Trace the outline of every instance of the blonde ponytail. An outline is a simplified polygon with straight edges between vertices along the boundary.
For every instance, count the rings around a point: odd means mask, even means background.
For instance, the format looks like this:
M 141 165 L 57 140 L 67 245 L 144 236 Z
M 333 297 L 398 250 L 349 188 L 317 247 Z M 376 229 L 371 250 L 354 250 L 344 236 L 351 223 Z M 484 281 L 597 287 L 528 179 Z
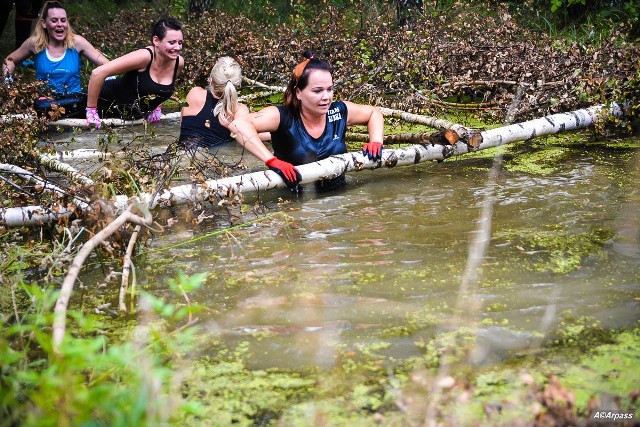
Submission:
M 231 57 L 226 56 L 218 59 L 212 69 L 210 76 L 210 89 L 212 93 L 219 101 L 214 108 L 214 116 L 220 115 L 221 120 L 229 122 L 233 120 L 238 107 L 238 90 L 240 89 L 242 77 L 240 65 Z

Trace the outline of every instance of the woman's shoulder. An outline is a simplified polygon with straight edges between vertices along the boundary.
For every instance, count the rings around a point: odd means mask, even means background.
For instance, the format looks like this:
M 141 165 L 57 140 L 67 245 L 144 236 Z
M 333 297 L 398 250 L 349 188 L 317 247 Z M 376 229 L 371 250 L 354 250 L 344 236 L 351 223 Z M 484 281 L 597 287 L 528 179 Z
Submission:
M 344 109 L 348 108 L 347 102 L 338 100 L 334 100 L 331 104 L 331 108 L 344 108 Z
M 192 88 L 191 88 L 187 95 L 187 100 L 190 98 L 202 98 L 204 99 L 207 95 L 207 89 L 197 86 Z

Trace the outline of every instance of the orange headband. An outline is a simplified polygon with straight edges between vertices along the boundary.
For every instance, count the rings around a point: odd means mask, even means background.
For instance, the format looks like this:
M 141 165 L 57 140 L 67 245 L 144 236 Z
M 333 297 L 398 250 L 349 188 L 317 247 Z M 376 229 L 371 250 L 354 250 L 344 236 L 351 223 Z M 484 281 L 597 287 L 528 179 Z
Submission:
M 296 66 L 293 71 L 293 75 L 295 78 L 297 82 L 302 74 L 303 74 L 304 70 L 312 58 L 313 60 L 313 55 L 309 58 L 303 61 Z

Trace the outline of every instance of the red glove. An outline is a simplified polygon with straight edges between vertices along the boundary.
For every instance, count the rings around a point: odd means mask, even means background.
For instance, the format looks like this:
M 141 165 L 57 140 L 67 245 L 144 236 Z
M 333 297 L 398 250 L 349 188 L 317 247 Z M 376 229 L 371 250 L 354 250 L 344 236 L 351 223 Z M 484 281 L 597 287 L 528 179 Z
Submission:
M 302 178 L 301 175 L 297 169 L 293 164 L 283 161 L 274 156 L 265 162 L 266 166 L 267 166 L 281 177 L 289 188 L 295 188 Z
M 362 152 L 363 156 L 367 156 L 371 160 L 376 161 L 381 159 L 381 152 L 383 145 L 381 142 L 369 142 L 363 145 Z

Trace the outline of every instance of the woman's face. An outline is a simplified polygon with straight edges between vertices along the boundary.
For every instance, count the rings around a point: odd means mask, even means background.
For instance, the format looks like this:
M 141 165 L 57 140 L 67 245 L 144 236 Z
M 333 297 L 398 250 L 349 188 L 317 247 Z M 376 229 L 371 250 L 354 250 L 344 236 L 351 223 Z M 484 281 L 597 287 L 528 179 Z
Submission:
M 161 40 L 156 36 L 153 37 L 153 42 L 158 52 L 174 60 L 179 55 L 182 48 L 183 42 L 183 34 L 181 30 L 176 30 L 168 29 L 163 39 Z
M 41 20 L 41 24 L 47 33 L 50 40 L 55 40 L 61 42 L 63 42 L 66 38 L 69 26 L 66 11 L 60 8 L 52 8 L 47 10 L 47 15 L 45 19 Z
M 303 112 L 310 114 L 326 114 L 333 99 L 333 85 L 332 76 L 329 71 L 316 69 L 311 71 L 308 77 L 308 85 L 303 89 L 296 88 L 296 95 L 298 100 L 300 100 Z

